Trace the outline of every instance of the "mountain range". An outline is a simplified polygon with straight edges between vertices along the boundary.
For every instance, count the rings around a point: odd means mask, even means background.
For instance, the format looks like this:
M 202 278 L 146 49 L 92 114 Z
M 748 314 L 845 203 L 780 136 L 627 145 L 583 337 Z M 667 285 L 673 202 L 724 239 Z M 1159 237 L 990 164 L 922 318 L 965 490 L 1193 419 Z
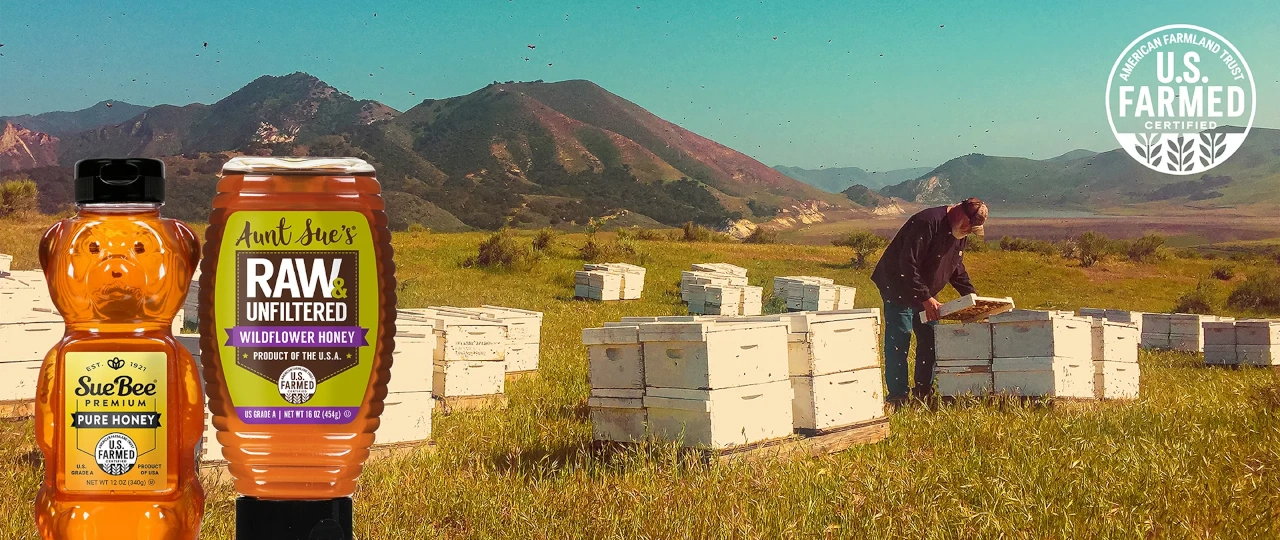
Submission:
M 0 150 L 0 170 L 10 177 L 20 173 L 37 181 L 44 209 L 55 210 L 69 203 L 69 168 L 78 159 L 101 156 L 147 156 L 166 160 L 168 175 L 188 200 L 167 202 L 169 214 L 185 219 L 206 220 L 219 166 L 233 155 L 351 155 L 373 162 L 386 195 L 392 226 L 406 227 L 414 222 L 441 230 L 480 228 L 582 225 L 603 217 L 616 224 L 675 225 L 689 220 L 714 226 L 741 217 L 764 221 L 791 213 L 859 210 L 846 198 L 801 183 L 749 157 L 664 120 L 588 81 L 494 83 L 464 96 L 425 100 L 403 112 L 372 100 L 358 100 L 301 71 L 285 76 L 262 76 L 214 104 L 162 105 L 138 109 L 121 122 L 122 111 L 136 106 L 106 101 L 82 111 L 4 118 Z
M 1054 158 L 1042 160 L 974 154 L 954 158 L 917 178 L 880 189 L 880 194 L 918 204 L 938 204 L 975 196 L 990 202 L 1030 207 L 1102 209 L 1120 206 L 1155 207 L 1172 204 L 1184 207 L 1201 208 L 1280 203 L 1280 130 L 1255 126 L 1239 150 L 1226 161 L 1204 174 L 1196 176 L 1179 176 L 1160 173 L 1144 167 L 1120 149 L 1097 153 L 1086 150 L 1075 150 Z
M 870 171 L 857 167 L 847 167 L 808 169 L 800 167 L 774 166 L 775 169 L 792 178 L 831 193 L 840 193 L 855 185 L 860 185 L 876 190 L 908 180 L 914 179 L 933 170 L 929 167 L 922 167 L 882 171 Z
M 897 214 L 911 207 L 977 196 L 994 203 L 1030 207 L 1101 209 L 1130 206 L 1157 212 L 1171 204 L 1190 208 L 1280 203 L 1280 130 L 1255 127 L 1239 151 L 1208 174 L 1185 178 L 1147 170 L 1119 149 L 1102 152 L 1078 149 L 1045 160 L 972 154 L 954 158 L 934 168 L 871 172 L 855 167 L 823 169 L 771 168 L 739 152 L 677 126 L 587 80 L 493 83 L 463 96 L 424 100 L 403 112 L 373 100 L 359 100 L 306 73 L 260 77 L 213 104 L 139 106 L 121 101 L 104 101 L 86 109 L 0 118 L 0 179 L 24 176 L 37 182 L 43 211 L 56 212 L 69 206 L 71 167 L 77 159 L 102 156 L 144 156 L 164 159 L 172 185 L 166 212 L 181 219 L 204 221 L 222 164 L 235 155 L 346 155 L 364 158 L 376 166 L 394 229 L 419 224 L 441 231 L 502 227 L 581 227 L 597 221 L 613 225 L 670 226 L 689 221 L 716 226 L 743 219 L 785 227 L 854 216 Z

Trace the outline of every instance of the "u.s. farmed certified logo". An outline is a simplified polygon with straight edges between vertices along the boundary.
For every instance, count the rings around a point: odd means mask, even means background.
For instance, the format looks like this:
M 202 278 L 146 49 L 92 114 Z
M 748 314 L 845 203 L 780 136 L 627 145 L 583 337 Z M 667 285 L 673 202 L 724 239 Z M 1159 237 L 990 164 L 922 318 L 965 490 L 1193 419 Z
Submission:
M 1150 169 L 1169 174 L 1188 175 L 1204 172 L 1227 160 L 1242 145 L 1252 126 L 1256 102 L 1256 88 L 1249 67 L 1241 53 L 1227 40 L 1215 32 L 1194 25 L 1176 24 L 1154 29 L 1133 41 L 1116 60 L 1108 80 L 1106 99 L 1108 118 L 1113 132 L 1124 151 Z

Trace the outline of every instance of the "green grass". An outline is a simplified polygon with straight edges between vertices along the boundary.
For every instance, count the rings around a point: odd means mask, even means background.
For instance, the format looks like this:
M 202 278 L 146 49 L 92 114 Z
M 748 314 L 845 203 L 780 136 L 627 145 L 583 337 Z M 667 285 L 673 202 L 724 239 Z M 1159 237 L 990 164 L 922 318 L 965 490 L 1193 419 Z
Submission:
M 589 388 L 581 329 L 625 316 L 683 313 L 678 294 L 679 272 L 693 262 L 720 261 L 747 267 L 751 283 L 770 289 L 773 275 L 818 274 L 858 287 L 858 307 L 879 306 L 867 270 L 848 268 L 849 251 L 836 247 L 635 241 L 649 272 L 643 301 L 597 303 L 572 300 L 572 271 L 582 264 L 573 257 L 586 237 L 565 234 L 530 272 L 462 268 L 486 234 L 397 233 L 394 237 L 402 306 L 495 304 L 546 311 L 540 377 L 509 385 L 509 410 L 435 416 L 435 450 L 370 463 L 355 496 L 360 538 L 1056 538 L 1276 538 L 1280 533 L 1280 380 L 1271 371 L 1204 369 L 1197 355 L 1143 352 L 1142 398 L 1132 402 L 1034 404 L 966 401 L 932 410 L 914 407 L 892 415 L 890 439 L 821 458 L 728 465 L 699 464 L 660 444 L 618 453 L 592 452 L 585 403 Z M 1176 259 L 1150 264 L 1107 262 L 1082 270 L 1059 258 L 1023 253 L 986 252 L 965 257 L 981 293 L 1013 297 L 1022 307 L 1070 309 L 1083 306 L 1166 310 L 1216 262 Z M 0 538 L 35 538 L 30 509 L 43 469 L 28 457 L 33 446 L 31 420 L 0 423 Z M 208 486 L 205 538 L 231 538 L 234 491 L 224 484 Z M 0 252 L 15 252 L 20 269 L 36 264 L 31 246 L 44 226 L 22 225 L 0 238 Z M 1243 275 L 1261 268 L 1242 263 L 1238 269 Z

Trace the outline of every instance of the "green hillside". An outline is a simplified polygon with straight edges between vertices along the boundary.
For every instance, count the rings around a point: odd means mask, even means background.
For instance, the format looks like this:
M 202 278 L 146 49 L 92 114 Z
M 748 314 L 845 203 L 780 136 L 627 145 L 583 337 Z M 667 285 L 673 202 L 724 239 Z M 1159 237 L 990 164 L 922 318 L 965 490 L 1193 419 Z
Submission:
M 1280 202 L 1280 130 L 1254 127 L 1241 149 L 1229 159 L 1204 175 L 1192 177 L 1165 174 L 1150 170 L 1136 162 L 1120 149 L 1097 153 L 1075 151 L 1047 160 L 972 154 L 953 159 L 918 178 L 880 189 L 882 194 L 920 203 L 935 204 L 976 196 L 994 202 L 1042 207 L 1102 208 L 1121 205 L 1147 204 L 1207 207 Z

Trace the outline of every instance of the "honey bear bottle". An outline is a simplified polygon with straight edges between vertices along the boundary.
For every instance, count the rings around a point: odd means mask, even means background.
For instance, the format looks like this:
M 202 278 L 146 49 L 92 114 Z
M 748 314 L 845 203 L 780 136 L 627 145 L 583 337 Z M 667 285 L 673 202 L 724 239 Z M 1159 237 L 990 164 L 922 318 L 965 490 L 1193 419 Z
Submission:
M 42 237 L 39 255 L 53 301 L 65 320 L 65 337 L 46 355 L 38 380 L 35 426 L 37 442 L 45 458 L 45 476 L 34 505 L 39 535 L 46 539 L 136 538 L 149 540 L 198 538 L 205 497 L 197 476 L 197 450 L 203 431 L 203 395 L 195 360 L 171 335 L 171 324 L 182 304 L 199 257 L 199 242 L 193 231 L 181 222 L 159 216 L 164 199 L 164 163 L 151 159 L 90 159 L 77 162 L 74 186 L 78 215 L 55 223 Z

